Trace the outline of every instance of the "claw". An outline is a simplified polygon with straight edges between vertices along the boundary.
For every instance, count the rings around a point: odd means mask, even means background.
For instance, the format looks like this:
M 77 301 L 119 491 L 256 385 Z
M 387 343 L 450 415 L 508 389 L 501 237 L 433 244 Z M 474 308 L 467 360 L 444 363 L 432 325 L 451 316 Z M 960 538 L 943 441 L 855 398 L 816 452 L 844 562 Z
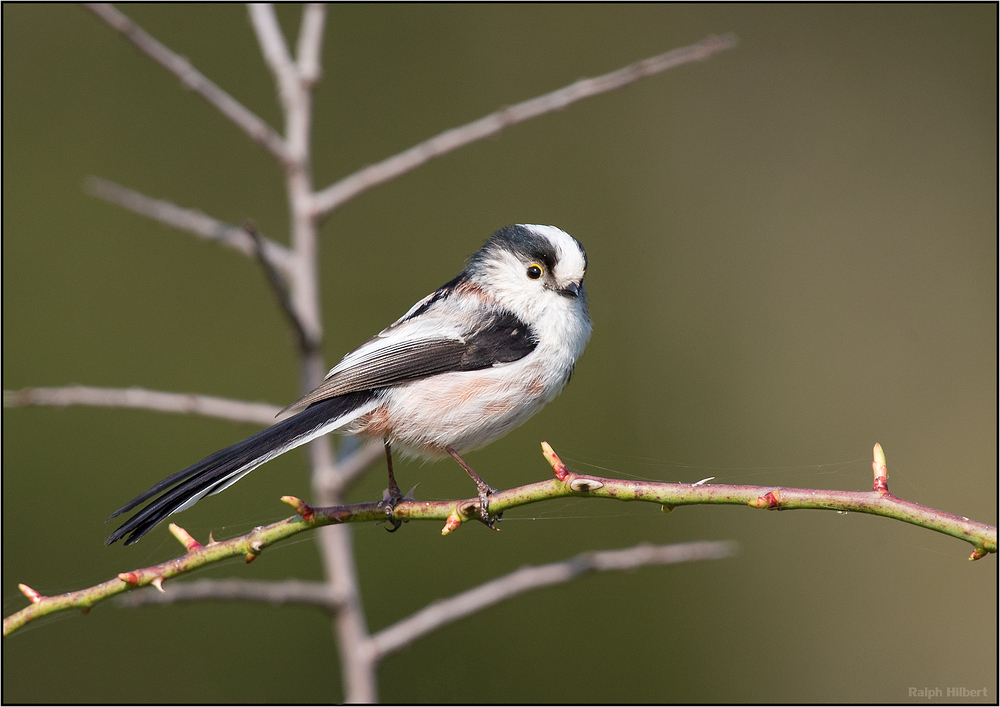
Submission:
M 394 517 L 394 509 L 398 502 L 406 498 L 400 494 L 398 487 L 395 489 L 391 488 L 383 490 L 383 500 L 380 505 L 384 504 L 385 507 L 386 521 L 393 526 L 385 529 L 389 532 L 394 532 L 401 527 L 402 521 Z
M 502 520 L 502 512 L 497 516 L 491 516 L 489 512 L 489 496 L 497 492 L 498 490 L 484 483 L 482 484 L 477 484 L 479 492 L 478 495 L 480 515 L 481 521 L 489 528 L 500 531 L 495 527 L 495 523 Z

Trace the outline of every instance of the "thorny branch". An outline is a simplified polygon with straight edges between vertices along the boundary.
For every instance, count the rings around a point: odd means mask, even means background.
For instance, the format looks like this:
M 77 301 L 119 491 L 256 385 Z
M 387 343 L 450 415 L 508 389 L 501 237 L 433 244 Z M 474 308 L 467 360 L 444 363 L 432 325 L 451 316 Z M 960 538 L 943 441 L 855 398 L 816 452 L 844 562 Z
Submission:
M 896 519 L 956 537 L 975 546 L 969 560 L 976 560 L 997 551 L 997 527 L 900 499 L 888 492 L 886 459 L 880 445 L 875 444 L 873 465 L 874 479 L 872 492 L 861 492 L 757 486 L 664 483 L 632 481 L 575 474 L 568 469 L 547 443 L 543 443 L 543 453 L 552 467 L 556 478 L 491 494 L 490 511 L 497 514 L 516 507 L 563 497 L 587 497 L 657 503 L 668 513 L 678 506 L 703 504 L 744 505 L 759 509 L 815 509 L 865 513 Z M 168 527 L 189 552 L 179 558 L 151 567 L 120 574 L 117 579 L 87 589 L 53 597 L 43 597 L 26 585 L 18 585 L 32 604 L 4 620 L 4 636 L 41 616 L 74 608 L 88 610 L 94 604 L 130 589 L 152 584 L 162 591 L 163 581 L 226 558 L 243 556 L 247 562 L 253 561 L 265 547 L 312 528 L 356 522 L 381 522 L 387 519 L 382 501 L 315 509 L 296 497 L 286 496 L 281 500 L 295 508 L 297 515 L 254 530 L 243 536 L 203 546 L 173 523 Z M 434 502 L 404 499 L 392 509 L 395 520 L 444 520 L 443 536 L 455 531 L 466 521 L 479 520 L 478 499 Z M 374 666 L 380 654 L 376 652 L 354 656 L 353 660 Z M 385 652 L 398 649 L 399 644 L 386 638 Z M 332 594 L 341 605 L 345 599 L 334 584 Z M 364 644 L 371 638 L 367 634 L 358 638 Z

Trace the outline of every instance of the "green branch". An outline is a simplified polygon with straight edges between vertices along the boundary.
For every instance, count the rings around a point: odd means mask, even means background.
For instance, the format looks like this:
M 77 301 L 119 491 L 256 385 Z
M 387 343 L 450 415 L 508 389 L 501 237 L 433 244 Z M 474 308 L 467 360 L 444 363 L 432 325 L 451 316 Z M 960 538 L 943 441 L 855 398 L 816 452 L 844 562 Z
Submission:
M 779 510 L 808 508 L 873 514 L 899 520 L 965 540 L 974 546 L 970 561 L 997 551 L 997 528 L 898 498 L 888 492 L 885 458 L 880 445 L 875 446 L 873 468 L 876 475 L 872 492 L 858 492 L 761 486 L 683 484 L 620 480 L 570 473 L 546 442 L 542 451 L 554 470 L 554 479 L 498 492 L 489 497 L 489 511 L 494 514 L 523 505 L 569 496 L 601 498 L 658 503 L 666 513 L 678 506 L 704 504 L 747 505 L 753 508 Z M 3 620 L 4 637 L 40 616 L 75 608 L 88 612 L 93 605 L 122 592 L 152 584 L 162 591 L 163 581 L 232 557 L 243 557 L 250 563 L 265 547 L 306 530 L 336 523 L 394 520 L 429 520 L 446 521 L 441 534 L 448 535 L 468 520 L 480 520 L 478 499 L 433 502 L 405 499 L 397 503 L 389 516 L 384 502 L 313 508 L 296 497 L 285 496 L 281 499 L 296 509 L 297 515 L 229 540 L 202 545 L 174 523 L 168 528 L 187 550 L 183 556 L 154 566 L 119 574 L 117 578 L 92 587 L 52 597 L 44 597 L 24 584 L 18 586 L 32 604 Z

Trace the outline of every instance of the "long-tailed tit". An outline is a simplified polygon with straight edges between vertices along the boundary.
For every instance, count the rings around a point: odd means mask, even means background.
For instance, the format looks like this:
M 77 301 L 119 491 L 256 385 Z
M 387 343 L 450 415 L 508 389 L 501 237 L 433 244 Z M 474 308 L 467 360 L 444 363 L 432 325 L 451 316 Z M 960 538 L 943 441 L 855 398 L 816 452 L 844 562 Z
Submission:
M 567 383 L 592 331 L 583 282 L 588 260 L 580 242 L 554 226 L 516 225 L 498 230 L 470 260 L 460 275 L 417 303 L 397 321 L 346 356 L 329 373 L 322 384 L 286 410 L 300 412 L 161 481 L 114 512 L 111 519 L 150 499 L 154 499 L 109 536 L 106 545 L 123 538 L 132 545 L 170 514 L 189 508 L 206 495 L 217 494 L 266 461 L 324 434 L 338 432 L 385 440 L 392 503 L 402 497 L 392 475 L 391 446 L 424 458 L 454 457 L 477 483 L 482 517 L 489 523 L 488 496 L 493 491 L 459 455 L 483 447 L 518 426 L 553 399 Z

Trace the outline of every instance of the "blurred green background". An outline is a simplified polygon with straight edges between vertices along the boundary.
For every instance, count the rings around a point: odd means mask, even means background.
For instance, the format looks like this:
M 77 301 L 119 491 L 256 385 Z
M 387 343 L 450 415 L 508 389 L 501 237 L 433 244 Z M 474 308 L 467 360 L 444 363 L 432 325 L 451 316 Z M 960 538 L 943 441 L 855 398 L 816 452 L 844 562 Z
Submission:
M 997 7 L 982 5 L 658 5 L 345 5 L 331 7 L 315 110 L 314 160 L 317 186 L 500 107 L 719 32 L 736 32 L 740 47 L 508 130 L 368 192 L 335 213 L 324 225 L 322 257 L 325 350 L 330 364 L 453 275 L 494 229 L 513 222 L 556 224 L 588 248 L 593 339 L 564 395 L 511 435 L 468 459 L 494 486 L 507 487 L 548 477 L 537 443 L 546 438 L 578 472 L 662 479 L 869 490 L 872 444 L 886 448 L 892 490 L 900 496 L 985 522 L 997 523 Z M 354 527 L 366 616 L 373 631 L 498 574 L 596 549 L 700 539 L 735 539 L 742 551 L 732 560 L 593 577 L 522 596 L 441 630 L 382 663 L 379 696 L 392 702 L 908 702 L 910 687 L 988 689 L 986 703 L 997 701 L 997 557 L 968 563 L 969 545 L 885 518 L 817 512 L 767 513 L 734 507 L 684 507 L 665 517 L 655 506 L 573 500 L 510 511 L 497 534 L 473 524 L 444 539 L 437 524 L 412 523 L 392 536 L 376 525 Z M 265 234 L 284 241 L 287 219 L 282 174 L 267 154 L 103 23 L 77 6 L 3 6 L 3 388 L 80 384 L 199 392 L 284 405 L 300 396 L 291 336 L 255 262 L 84 195 L 83 180 L 93 174 L 235 223 L 253 217 Z M 108 604 L 43 620 L 3 642 L 5 702 L 329 702 L 342 696 L 331 622 L 316 610 L 216 604 L 124 610 Z M 128 410 L 27 408 L 3 412 L 3 613 L 24 607 L 18 581 L 49 595 L 80 588 L 176 555 L 180 547 L 161 526 L 136 547 L 103 547 L 109 512 L 166 475 L 255 431 L 229 422 Z M 280 130 L 275 90 L 242 6 L 143 5 L 121 9 Z M 295 451 L 176 519 L 198 538 L 231 536 L 289 514 L 279 495 L 310 495 L 305 453 Z M 315 538 L 302 535 L 247 566 L 235 561 L 196 577 L 321 578 Z M 427 499 L 467 497 L 471 484 L 453 463 L 402 464 L 399 483 Z M 355 501 L 380 497 L 385 471 L 378 465 L 351 494 Z M 297 33 L 299 8 L 281 7 L 286 34 Z

